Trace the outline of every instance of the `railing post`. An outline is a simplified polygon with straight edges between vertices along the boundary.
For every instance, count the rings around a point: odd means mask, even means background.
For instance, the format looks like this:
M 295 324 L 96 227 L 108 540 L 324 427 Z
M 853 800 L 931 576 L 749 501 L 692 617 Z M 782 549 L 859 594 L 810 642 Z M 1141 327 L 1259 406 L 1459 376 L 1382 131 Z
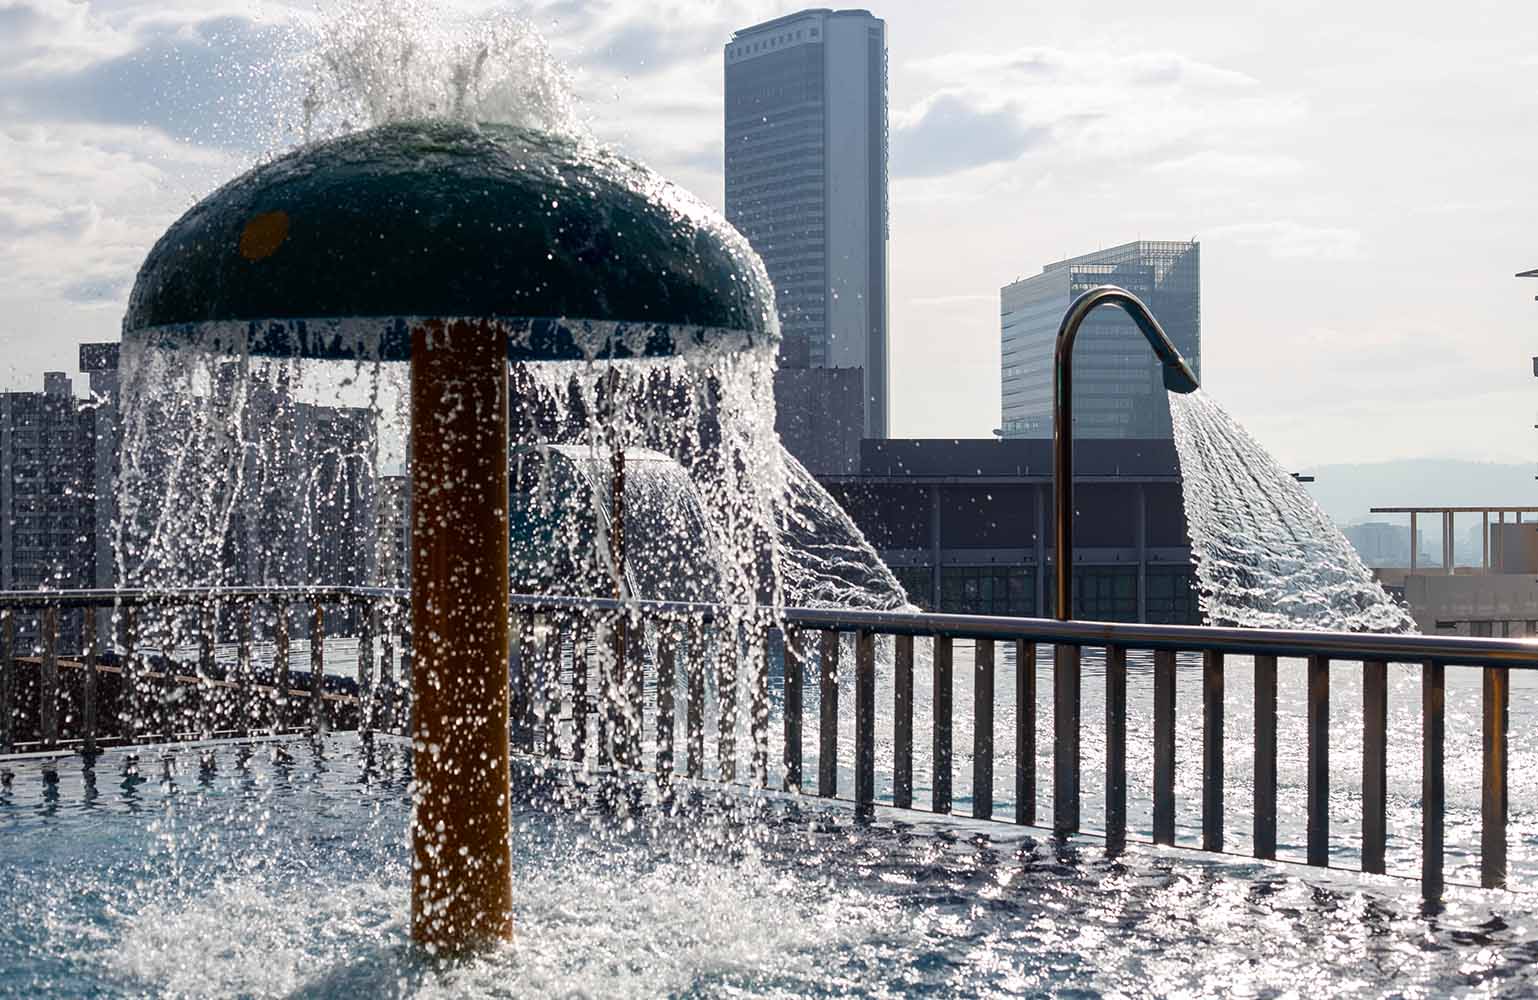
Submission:
M 858 813 L 867 817 L 873 813 L 875 784 L 875 749 L 874 742 L 875 714 L 875 637 L 871 631 L 863 629 L 856 632 L 855 749 L 855 800 Z
M 1507 718 L 1509 691 L 1509 667 L 1485 667 L 1483 671 L 1483 728 L 1481 883 L 1484 888 L 1505 888 L 1507 880 L 1507 738 Z
M 688 646 L 687 675 L 687 773 L 689 778 L 698 780 L 704 777 L 704 731 L 707 648 L 703 621 L 696 619 L 691 622 Z
M 1224 815 L 1224 660 L 1222 652 L 1205 651 L 1203 655 L 1203 812 L 1203 850 L 1220 853 L 1223 849 Z
M 83 686 L 82 727 L 83 752 L 90 757 L 98 752 L 98 709 L 99 687 L 98 666 L 100 653 L 97 626 L 97 612 L 95 606 L 87 606 L 83 612 L 83 628 L 85 644 L 85 656 Z
M 719 624 L 718 673 L 718 751 L 720 780 L 730 783 L 736 781 L 736 748 L 738 663 L 740 639 L 737 623 L 731 619 Z
M 362 608 L 357 663 L 357 702 L 359 714 L 359 729 L 365 731 L 372 729 L 374 724 L 376 686 L 374 677 L 375 635 L 379 617 L 376 605 L 370 602 Z
M 531 612 L 514 612 L 510 617 L 510 645 L 516 658 L 516 672 L 510 671 L 509 712 L 510 747 L 521 752 L 532 753 L 535 745 L 534 724 L 534 674 L 538 657 L 536 626 L 537 616 Z M 619 715 L 611 708 L 607 715 L 611 721 L 611 759 L 623 760 L 623 725 L 615 722 Z M 612 706 L 613 700 L 612 694 L 606 701 Z M 617 650 L 623 648 L 617 644 L 613 647 Z M 611 681 L 614 686 L 619 681 Z
M 784 657 L 784 790 L 798 792 L 802 791 L 803 741 L 803 705 L 805 649 L 804 635 L 801 630 L 788 625 L 783 631 Z
M 1155 652 L 1154 689 L 1154 705 L 1152 833 L 1154 844 L 1173 845 L 1175 841 L 1175 770 L 1176 654 L 1168 649 Z
M 893 800 L 895 808 L 906 809 L 912 808 L 913 772 L 913 693 L 914 641 L 912 635 L 897 635 L 894 644 L 894 769 Z
M 251 724 L 250 688 L 252 683 L 253 611 L 250 602 L 243 601 L 236 604 L 237 626 L 237 650 L 235 667 L 226 678 L 230 682 L 231 728 L 241 735 L 249 735 Z
M 1329 867 L 1329 658 L 1314 654 L 1308 658 L 1308 691 L 1307 856 L 1308 864 L 1319 867 Z
M 586 620 L 579 618 L 574 622 L 572 637 L 572 715 L 573 735 L 572 760 L 579 766 L 585 763 L 588 737 L 589 670 L 588 655 L 588 636 L 590 626 Z M 673 748 L 670 742 L 668 748 L 670 754 Z
M 952 811 L 952 727 L 953 705 L 953 641 L 949 635 L 938 635 L 933 640 L 933 751 L 932 809 L 935 813 L 944 814 Z
M 1080 824 L 1080 697 L 1081 651 L 1078 646 L 1058 644 L 1054 652 L 1054 832 L 1061 836 L 1078 832 Z
M 215 644 L 217 624 L 217 612 L 215 604 L 211 600 L 204 602 L 199 614 L 199 654 L 197 672 L 198 710 L 200 739 L 211 740 L 218 729 L 219 700 L 214 676 L 215 660 Z
M 1423 669 L 1422 875 L 1422 894 L 1429 901 L 1440 901 L 1444 884 L 1444 818 L 1445 796 L 1444 773 L 1445 699 L 1445 667 L 1441 662 L 1427 661 Z
M 975 661 L 974 679 L 973 816 L 978 819 L 991 819 L 993 806 L 994 704 L 995 645 L 992 639 L 977 639 L 973 656 Z
M 1034 641 L 1016 640 L 1016 823 L 1023 825 L 1034 825 L 1036 821 L 1036 744 L 1037 678 L 1036 647 Z
M 398 696 L 395 681 L 395 662 L 396 648 L 395 639 L 398 616 L 393 599 L 387 599 L 382 623 L 382 644 L 379 671 L 378 688 L 382 695 L 379 728 L 391 732 L 397 729 L 396 709 Z
M 754 673 L 751 691 L 751 704 L 750 733 L 752 741 L 753 781 L 758 788 L 768 788 L 769 740 L 768 736 L 769 718 L 768 679 L 769 675 L 770 643 L 767 629 L 755 624 L 752 628 L 749 654 Z
M 57 653 L 58 637 L 58 608 L 51 604 L 44 607 L 41 616 L 41 624 L 43 651 L 40 673 L 39 700 L 40 735 L 43 747 L 47 749 L 55 748 L 59 742 L 59 694 Z
M 840 636 L 838 632 L 829 630 L 822 633 L 820 643 L 820 701 L 819 724 L 818 795 L 824 797 L 837 796 L 838 760 L 838 667 Z
M 1127 781 L 1126 776 L 1126 704 L 1127 652 L 1124 647 L 1112 646 L 1106 648 L 1106 741 L 1105 828 L 1107 848 L 1110 853 L 1120 853 L 1126 846 Z
M 121 684 L 119 702 L 119 731 L 126 744 L 134 744 L 140 724 L 141 709 L 139 704 L 137 638 L 137 610 L 133 605 L 119 604 L 119 623 L 121 643 L 123 650 Z
M 671 786 L 674 767 L 674 692 L 676 680 L 677 645 L 673 624 L 664 621 L 658 623 L 657 673 L 657 746 L 655 763 L 659 789 L 665 794 Z
M 559 713 L 563 625 L 566 616 L 557 614 L 550 617 L 539 657 L 539 675 L 537 720 L 543 737 L 538 751 L 548 758 L 560 757 L 559 738 L 560 734 Z M 639 762 L 639 748 L 635 751 Z
M 15 742 L 16 686 L 14 613 L 8 609 L 0 609 L 0 754 L 14 753 Z
M 643 752 L 643 743 L 645 720 L 644 703 L 644 678 L 646 654 L 646 628 L 637 611 L 633 613 L 634 617 L 627 624 L 627 631 L 624 698 L 627 766 L 638 771 L 644 769 Z
M 286 600 L 280 600 L 277 604 L 274 631 L 274 670 L 276 688 L 274 703 L 274 732 L 288 728 L 290 721 L 290 703 L 292 688 L 290 625 L 290 609 Z
M 1277 815 L 1277 724 L 1278 660 L 1274 655 L 1256 655 L 1254 659 L 1254 729 L 1255 763 L 1253 816 L 1254 856 L 1261 859 L 1274 859 L 1276 855 Z
M 621 704 L 624 685 L 625 663 L 625 646 L 624 623 L 622 617 L 611 617 L 608 622 L 604 640 L 599 644 L 600 660 L 600 706 L 598 716 L 598 736 L 600 763 L 613 766 L 626 766 L 623 759 L 626 745 L 623 732 L 624 720 Z M 514 719 L 521 719 L 522 715 L 515 712 Z
M 1384 661 L 1365 661 L 1363 665 L 1363 709 L 1364 723 L 1362 783 L 1363 787 L 1362 850 L 1362 871 L 1370 873 L 1383 874 L 1385 870 L 1386 838 L 1387 740 L 1388 664 Z
M 312 687 L 311 694 L 311 733 L 317 736 L 325 732 L 324 679 L 325 621 L 323 605 L 318 598 L 313 604 L 310 642 Z

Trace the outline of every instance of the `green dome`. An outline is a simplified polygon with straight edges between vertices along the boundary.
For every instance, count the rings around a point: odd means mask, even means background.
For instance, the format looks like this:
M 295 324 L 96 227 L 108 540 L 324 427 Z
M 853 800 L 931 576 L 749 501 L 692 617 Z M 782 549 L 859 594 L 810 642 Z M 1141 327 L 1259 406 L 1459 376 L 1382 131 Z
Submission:
M 261 354 L 399 359 L 409 356 L 409 328 L 414 319 L 495 318 L 509 321 L 509 357 L 520 360 L 669 355 L 726 341 L 727 330 L 760 343 L 778 337 L 771 285 L 747 241 L 710 207 L 651 171 L 603 149 L 531 130 L 439 122 L 392 124 L 309 146 L 252 169 L 200 202 L 164 233 L 141 267 L 124 320 L 125 336 L 171 345 L 215 340 Z

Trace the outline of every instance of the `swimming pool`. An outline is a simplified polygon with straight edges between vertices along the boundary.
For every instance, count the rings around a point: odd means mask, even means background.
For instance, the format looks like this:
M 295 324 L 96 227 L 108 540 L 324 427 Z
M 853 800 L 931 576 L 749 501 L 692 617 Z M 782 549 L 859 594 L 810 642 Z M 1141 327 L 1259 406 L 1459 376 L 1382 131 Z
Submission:
M 1452 889 L 1442 913 L 1424 913 L 1413 883 L 1137 848 L 1112 861 L 1092 839 L 1058 848 L 1038 832 L 883 812 L 863 827 L 844 809 L 777 796 L 685 795 L 666 808 L 642 794 L 635 810 L 556 777 L 543 784 L 521 770 L 514 810 L 518 938 L 503 952 L 452 966 L 423 961 L 407 947 L 409 755 L 399 741 L 348 737 L 219 747 L 206 771 L 196 748 L 104 756 L 89 770 L 66 758 L 50 777 L 42 760 L 22 762 L 0 792 L 0 842 L 6 877 L 0 881 L 0 995 L 37 997 L 649 996 L 1284 995 L 1515 993 L 1538 989 L 1538 923 L 1517 895 Z

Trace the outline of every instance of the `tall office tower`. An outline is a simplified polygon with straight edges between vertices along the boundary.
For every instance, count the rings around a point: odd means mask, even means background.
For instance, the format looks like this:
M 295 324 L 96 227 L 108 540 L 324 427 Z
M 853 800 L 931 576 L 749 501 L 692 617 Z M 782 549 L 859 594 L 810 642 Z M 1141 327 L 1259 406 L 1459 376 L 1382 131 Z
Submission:
M 94 499 L 95 421 L 94 409 L 75 400 L 70 379 L 63 373 L 51 372 L 44 375 L 44 392 L 0 392 L 0 590 L 79 589 L 96 585 L 96 516 Z M 26 621 L 18 632 L 28 633 Z
M 784 339 L 777 388 L 782 433 L 792 451 L 814 464 L 856 468 L 859 453 L 831 455 L 809 446 L 819 439 L 884 438 L 888 432 L 888 330 L 887 65 L 884 22 L 866 11 L 817 9 L 793 14 L 737 31 L 725 48 L 725 200 L 727 216 L 763 258 L 776 291 Z M 859 396 L 849 400 L 846 383 L 817 369 L 860 369 L 863 384 Z
M 1002 426 L 1004 437 L 1040 438 L 1052 436 L 1053 372 L 1056 334 L 1064 312 L 1075 297 L 1096 285 L 1117 284 L 1142 298 L 1199 377 L 1200 340 L 1199 243 L 1139 241 L 1046 265 L 1041 274 L 1005 286 L 1001 293 L 1002 333 Z M 1158 361 L 1129 317 L 1118 308 L 1104 307 L 1092 313 L 1080 329 L 1074 349 L 1073 388 L 1074 433 L 1077 438 L 1171 439 L 1173 430 Z

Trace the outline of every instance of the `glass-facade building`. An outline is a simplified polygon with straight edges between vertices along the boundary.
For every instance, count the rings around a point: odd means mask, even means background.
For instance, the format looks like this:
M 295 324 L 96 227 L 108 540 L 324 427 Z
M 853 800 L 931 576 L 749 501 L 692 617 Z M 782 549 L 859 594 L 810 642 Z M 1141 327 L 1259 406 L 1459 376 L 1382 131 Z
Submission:
M 1002 359 L 1001 410 L 1005 437 L 1044 438 L 1052 437 L 1053 364 L 1057 331 L 1065 310 L 1075 297 L 1096 285 L 1116 284 L 1134 293 L 1149 306 L 1176 346 L 1200 378 L 1200 275 L 1199 242 L 1139 241 L 1046 265 L 1041 274 L 1005 286 L 1001 293 Z M 1170 439 L 1172 434 L 1167 395 L 1163 387 L 1159 363 L 1131 319 L 1120 309 L 1105 306 L 1091 314 L 1079 331 L 1074 350 L 1074 432 L 1076 438 Z
M 776 291 L 783 336 L 780 365 L 787 369 L 832 368 L 861 370 L 864 386 L 858 419 L 862 437 L 886 437 L 888 424 L 887 179 L 887 70 L 884 22 L 865 11 L 807 10 L 735 32 L 725 49 L 725 203 L 727 216 L 762 257 Z

